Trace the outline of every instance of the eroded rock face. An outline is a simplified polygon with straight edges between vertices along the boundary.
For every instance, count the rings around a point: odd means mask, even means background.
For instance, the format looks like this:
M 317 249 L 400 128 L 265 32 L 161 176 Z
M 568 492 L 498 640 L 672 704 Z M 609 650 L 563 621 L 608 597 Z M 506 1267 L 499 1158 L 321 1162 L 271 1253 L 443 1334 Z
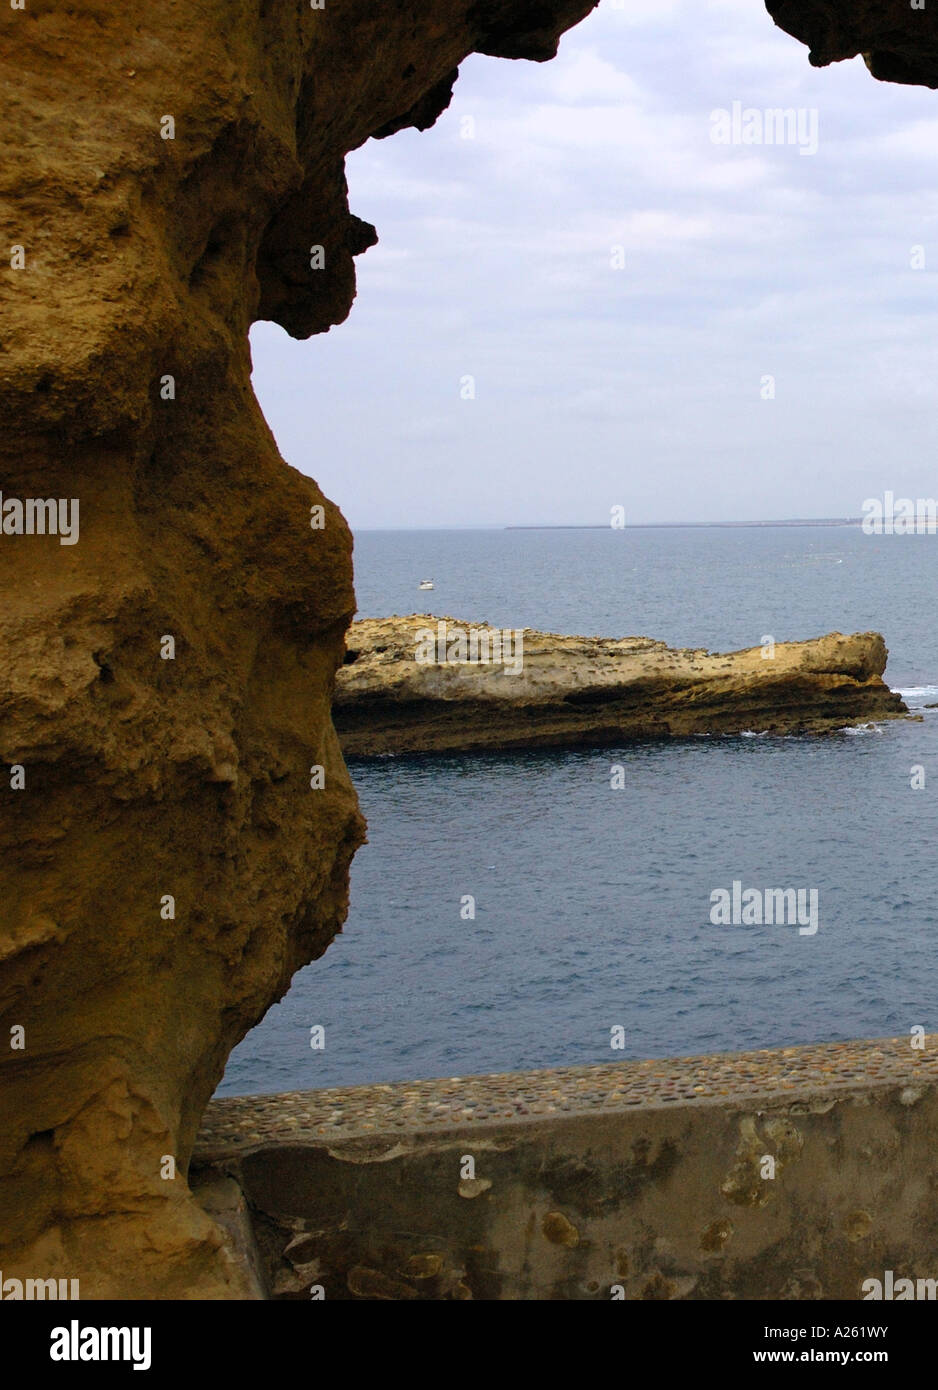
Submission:
M 0 857 L 0 1264 L 5 1276 L 79 1278 L 82 1297 L 221 1297 L 251 1294 L 216 1225 L 190 1197 L 185 1176 L 196 1125 L 232 1047 L 286 989 L 295 970 L 324 951 L 345 917 L 348 866 L 364 830 L 329 717 L 333 680 L 353 606 L 349 532 L 337 509 L 280 458 L 251 391 L 247 328 L 266 317 L 300 338 L 343 321 L 354 298 L 353 257 L 375 240 L 374 230 L 349 212 L 343 157 L 371 135 L 430 124 L 448 100 L 456 67 L 470 51 L 543 60 L 594 0 L 345 0 L 316 11 L 302 0 L 214 0 L 142 8 L 98 0 L 67 7 L 32 1 L 3 18 L 0 57 L 9 81 L 0 181 L 5 237 L 2 300 L 0 484 L 4 500 L 78 499 L 78 543 L 53 535 L 0 533 Z M 311 789 L 310 767 L 324 768 L 324 789 Z
M 143 8 L 93 0 L 72 7 L 35 0 L 0 12 L 0 63 L 8 80 L 0 174 L 3 227 L 0 484 L 4 499 L 78 498 L 79 542 L 0 533 L 0 856 L 0 1265 L 7 1276 L 80 1278 L 82 1296 L 225 1296 L 251 1292 L 215 1225 L 191 1199 L 184 1179 L 193 1133 L 231 1047 L 284 991 L 295 968 L 324 951 L 345 915 L 348 862 L 364 831 L 328 717 L 333 678 L 353 604 L 348 529 L 316 487 L 281 461 L 250 390 L 247 328 L 270 317 L 299 337 L 343 321 L 354 297 L 353 259 L 376 235 L 349 211 L 343 157 L 368 137 L 430 124 L 447 103 L 457 65 L 472 51 L 513 58 L 549 59 L 561 32 L 592 9 L 594 0 L 345 0 L 316 11 L 303 0 L 211 0 Z M 772 0 L 771 12 L 823 62 L 869 50 L 876 75 L 931 83 L 938 72 L 934 9 L 914 11 L 902 1 Z M 311 791 L 309 766 L 323 765 L 325 789 Z M 325 269 L 311 270 L 311 247 L 323 247 Z M 309 528 L 312 506 L 323 507 L 323 529 Z
M 879 633 L 833 634 L 807 641 L 779 643 L 726 654 L 669 648 L 665 643 L 642 637 L 611 639 L 504 630 L 425 614 L 354 622 L 348 635 L 348 652 L 336 683 L 334 721 L 347 756 L 610 745 L 628 740 L 763 731 L 776 733 L 832 731 L 852 722 L 897 717 L 907 712 L 902 700 L 882 682 L 888 653 Z
M 883 81 L 938 87 L 938 16 L 934 7 L 923 0 L 766 0 L 766 7 L 778 25 L 810 47 L 810 62 L 817 67 L 862 55 L 873 76 Z

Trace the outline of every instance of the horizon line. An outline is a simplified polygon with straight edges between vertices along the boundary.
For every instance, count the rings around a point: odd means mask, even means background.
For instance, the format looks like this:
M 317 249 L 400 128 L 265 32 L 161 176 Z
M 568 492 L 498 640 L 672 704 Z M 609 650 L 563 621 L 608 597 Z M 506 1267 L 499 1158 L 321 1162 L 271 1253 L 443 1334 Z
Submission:
M 355 526 L 350 523 L 353 532 L 408 531 L 546 530 L 595 530 L 688 529 L 767 527 L 806 526 L 861 526 L 864 519 L 860 517 L 814 517 L 736 520 L 694 521 L 661 521 L 637 522 L 614 528 L 610 523 L 577 523 L 573 522 L 551 523 L 481 523 L 465 525 L 443 524 L 368 526 Z

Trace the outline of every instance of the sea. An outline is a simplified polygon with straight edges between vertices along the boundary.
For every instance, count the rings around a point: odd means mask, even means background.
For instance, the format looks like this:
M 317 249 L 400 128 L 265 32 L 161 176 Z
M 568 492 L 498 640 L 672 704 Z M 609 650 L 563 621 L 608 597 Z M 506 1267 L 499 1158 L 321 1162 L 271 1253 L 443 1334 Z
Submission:
M 857 526 L 779 526 L 361 532 L 354 543 L 359 617 L 424 612 L 480 624 L 584 635 L 655 637 L 672 645 L 726 651 L 841 631 L 879 630 L 890 649 L 886 679 L 919 717 L 819 737 L 746 734 L 570 751 L 381 758 L 349 764 L 369 826 L 369 841 L 353 860 L 349 921 L 323 958 L 298 973 L 289 992 L 233 1052 L 218 1094 L 270 1092 L 738 1050 L 938 1031 L 938 708 L 938 620 L 932 621 L 932 598 L 938 591 L 938 535 L 868 536 Z M 792 924 L 714 925 L 711 895 L 734 884 L 817 890 L 818 930 L 810 935 Z

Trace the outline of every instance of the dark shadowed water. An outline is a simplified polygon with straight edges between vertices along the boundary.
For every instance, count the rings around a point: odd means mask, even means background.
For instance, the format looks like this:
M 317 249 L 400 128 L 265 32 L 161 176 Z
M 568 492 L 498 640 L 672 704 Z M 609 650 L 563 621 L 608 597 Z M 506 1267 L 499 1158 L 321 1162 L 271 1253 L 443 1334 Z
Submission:
M 938 712 L 924 710 L 923 723 L 898 722 L 824 739 L 749 737 L 634 746 L 616 750 L 380 760 L 352 766 L 371 836 L 353 864 L 350 921 L 325 957 L 297 975 L 292 990 L 232 1054 L 221 1093 L 282 1090 L 896 1034 L 938 1025 Z M 356 542 L 357 589 L 362 617 L 422 611 L 496 625 L 614 636 L 639 634 L 718 651 L 840 631 L 879 629 L 891 651 L 885 679 L 919 709 L 938 698 L 938 649 L 934 597 L 938 583 L 938 536 L 864 536 L 859 529 L 769 529 L 361 533 Z M 818 889 L 818 932 L 804 936 L 795 925 L 713 926 L 710 893 L 736 880 L 746 886 Z M 460 918 L 463 896 L 476 899 L 475 921 Z M 325 1049 L 310 1048 L 310 1028 L 325 1028 Z M 613 1028 L 624 1029 L 624 1051 L 609 1049 Z M 611 787 L 611 765 L 624 767 L 624 787 Z M 913 766 L 924 768 L 925 787 L 911 788 Z M 435 581 L 433 593 L 417 592 L 425 576 Z

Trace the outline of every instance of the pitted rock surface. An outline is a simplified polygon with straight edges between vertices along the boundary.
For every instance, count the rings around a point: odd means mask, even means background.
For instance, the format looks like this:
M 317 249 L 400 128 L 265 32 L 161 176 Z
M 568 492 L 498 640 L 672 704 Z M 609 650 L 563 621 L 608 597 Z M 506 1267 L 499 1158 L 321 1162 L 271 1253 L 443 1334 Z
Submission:
M 79 1277 L 82 1297 L 227 1297 L 251 1293 L 216 1224 L 190 1197 L 185 1176 L 197 1125 L 231 1049 L 287 989 L 294 971 L 324 951 L 346 916 L 349 862 L 364 827 L 329 717 L 334 675 L 354 608 L 350 534 L 338 510 L 280 457 L 250 388 L 249 325 L 272 318 L 297 338 L 324 331 L 346 318 L 355 294 L 354 257 L 376 241 L 375 229 L 349 211 L 343 160 L 371 135 L 430 125 L 448 102 L 457 66 L 472 51 L 544 60 L 594 0 L 391 0 L 346 0 L 314 10 L 306 0 L 172 0 L 158 7 L 32 0 L 0 19 L 0 55 L 8 91 L 0 180 L 5 235 L 0 376 L 4 405 L 0 488 L 5 499 L 78 499 L 79 540 L 1 533 L 0 768 L 23 767 L 26 785 L 2 790 L 0 930 L 0 1265 L 6 1275 Z M 11 1028 L 24 1028 L 24 1048 L 10 1049 Z M 324 768 L 325 787 L 312 789 L 310 768 Z
M 281 459 L 251 391 L 248 327 L 266 317 L 300 338 L 342 322 L 354 300 L 354 260 L 377 234 L 349 209 L 343 159 L 369 137 L 429 124 L 446 105 L 457 66 L 471 52 L 542 61 L 554 53 L 559 35 L 593 9 L 593 0 L 353 0 L 316 10 L 303 0 L 169 0 L 158 7 L 34 0 L 0 11 L 0 64 L 7 80 L 0 191 L 6 239 L 0 285 L 1 488 L 5 499 L 78 499 L 79 542 L 0 533 L 0 768 L 22 767 L 26 784 L 0 793 L 0 1266 L 9 1277 L 79 1277 L 83 1297 L 232 1297 L 252 1292 L 219 1227 L 190 1196 L 185 1177 L 199 1119 L 232 1047 L 285 991 L 294 971 L 326 949 L 346 914 L 348 866 L 364 830 L 329 716 L 334 679 L 354 605 L 348 528 L 335 507 Z M 876 75 L 930 83 L 936 75 L 935 13 L 899 4 L 773 0 L 775 18 L 811 45 L 815 63 L 867 52 Z M 324 789 L 310 788 L 310 767 L 325 769 Z M 322 507 L 323 529 L 310 528 L 311 509 Z

